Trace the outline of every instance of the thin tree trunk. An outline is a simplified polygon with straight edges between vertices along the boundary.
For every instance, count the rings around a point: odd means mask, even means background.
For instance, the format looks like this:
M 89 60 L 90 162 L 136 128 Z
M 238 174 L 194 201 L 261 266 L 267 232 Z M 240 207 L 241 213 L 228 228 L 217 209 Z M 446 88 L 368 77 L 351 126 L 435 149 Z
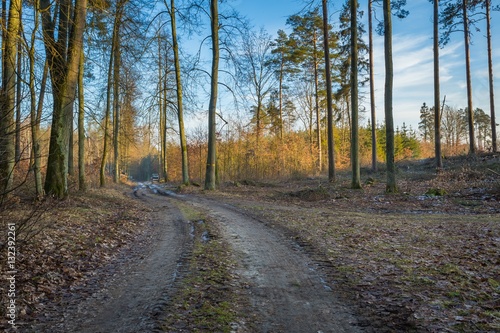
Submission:
M 378 168 L 377 163 L 377 144 L 376 121 L 375 92 L 374 73 L 374 58 L 373 35 L 373 11 L 372 7 L 373 3 L 373 0 L 368 0 L 368 13 L 369 35 L 369 54 L 370 88 L 370 100 L 371 122 L 371 130 L 372 152 L 372 171 L 376 172 Z
M 68 111 L 68 115 L 69 131 L 68 155 L 68 175 L 74 176 L 74 111 L 74 104 L 73 104 L 70 111 Z
M 182 93 L 181 72 L 179 54 L 179 48 L 177 39 L 176 26 L 175 1 L 171 0 L 171 4 L 170 13 L 171 21 L 172 39 L 174 55 L 174 59 L 176 83 L 177 109 L 178 115 L 178 119 L 180 142 L 181 147 L 182 163 L 182 181 L 183 185 L 189 185 L 190 181 L 189 176 L 188 155 L 187 146 L 187 142 L 185 133 L 184 122 Z
M 397 192 L 395 158 L 394 132 L 393 109 L 393 67 L 392 44 L 392 28 L 391 5 L 390 0 L 383 0 L 384 22 L 384 34 L 385 56 L 385 95 L 384 99 L 385 105 L 386 131 L 386 154 L 387 176 L 386 192 L 393 193 Z
M 436 167 L 438 170 L 442 168 L 441 139 L 441 109 L 440 90 L 439 49 L 439 0 L 434 0 L 434 20 L 433 25 L 434 39 L 433 43 L 434 53 L 434 111 L 435 132 L 434 136 L 435 142 L 435 153 Z
M 469 154 L 474 155 L 476 154 L 475 140 L 474 119 L 474 115 L 472 95 L 472 81 L 471 74 L 470 51 L 470 40 L 469 31 L 468 12 L 467 8 L 468 2 L 467 0 L 463 0 L 462 4 L 463 10 L 464 39 L 465 49 L 466 71 L 467 93 L 467 97 L 468 113 L 467 111 L 469 134 Z
M 160 32 L 158 32 L 158 98 L 158 102 L 160 121 L 160 130 L 161 152 L 161 159 L 160 163 L 161 167 L 161 177 L 163 177 L 164 182 L 168 182 L 166 155 L 166 108 L 164 108 L 164 104 L 166 105 L 165 91 L 166 87 L 166 80 L 167 73 L 164 74 L 163 64 L 163 60 L 161 38 Z
M 167 122 L 168 124 L 167 113 L 168 108 L 167 99 L 167 94 L 168 80 L 167 73 L 165 70 L 165 74 L 162 81 L 163 87 L 162 91 L 163 97 L 162 109 L 163 119 L 163 127 L 164 129 L 162 134 L 163 148 L 162 147 L 163 153 L 163 158 L 162 162 L 163 165 L 164 179 L 166 183 L 169 179 L 168 175 L 168 171 L 167 148 Z
M 117 12 L 115 16 L 115 21 L 113 27 L 113 32 L 111 50 L 108 66 L 107 88 L 106 95 L 106 105 L 104 121 L 104 125 L 103 150 L 101 162 L 100 173 L 100 186 L 103 187 L 106 185 L 106 178 L 105 174 L 107 161 L 108 147 L 108 131 L 111 109 L 111 89 L 113 85 L 113 67 L 115 59 L 115 54 L 117 46 L 118 30 L 118 7 Z
M 352 115 L 351 138 L 351 156 L 352 178 L 352 188 L 357 189 L 361 189 L 360 172 L 359 149 L 359 117 L 358 86 L 358 54 L 357 7 L 358 7 L 357 0 L 351 0 L 351 79 L 351 107 Z
M 332 78 L 331 77 L 331 67 L 329 43 L 328 22 L 328 7 L 327 0 L 322 0 L 323 18 L 323 27 L 324 49 L 326 80 L 327 104 L 327 122 L 328 120 L 327 129 L 328 151 L 328 177 L 330 182 L 335 182 L 336 178 L 335 169 L 334 142 L 333 110 Z
M 486 7 L 487 29 L 488 53 L 488 61 L 489 79 L 490 101 L 490 113 L 492 136 L 492 148 L 493 152 L 498 152 L 497 141 L 496 125 L 495 112 L 494 84 L 493 65 L 492 50 L 491 27 L 491 0 L 486 0 Z
M 41 115 L 43 107 L 43 102 L 45 95 L 46 84 L 48 76 L 48 65 L 47 61 L 45 62 L 40 89 L 40 93 L 37 108 L 35 82 L 35 48 L 36 32 L 39 25 L 38 4 L 35 0 L 34 29 L 31 36 L 31 44 L 28 51 L 29 65 L 29 79 L 30 101 L 30 120 L 32 144 L 32 167 L 34 175 L 36 196 L 40 200 L 44 195 L 43 182 L 41 172 L 41 164 L 40 141 L 39 136 Z
M 119 148 L 120 142 L 120 101 L 119 97 L 120 89 L 120 74 L 121 58 L 120 43 L 121 45 L 119 30 L 120 32 L 121 13 L 120 9 L 117 21 L 118 26 L 116 28 L 117 31 L 116 36 L 116 41 L 114 53 L 113 70 L 113 143 L 114 167 L 113 180 L 116 184 L 120 182 L 120 152 Z
M 84 125 L 85 127 L 84 110 L 84 61 L 85 57 L 83 51 L 81 53 L 78 82 L 78 144 L 78 169 L 79 173 L 78 177 L 79 181 L 79 190 L 83 192 L 87 190 L 85 171 L 85 132 Z
M 205 186 L 205 190 L 215 190 L 216 184 L 216 106 L 218 91 L 218 81 L 219 59 L 219 31 L 218 8 L 218 0 L 210 0 L 211 27 L 212 41 L 212 58 L 211 81 L 211 92 L 209 106 L 209 124 L 208 151 L 206 171 Z
M 320 174 L 322 171 L 322 160 L 321 127 L 321 120 L 319 102 L 319 75 L 318 66 L 317 37 L 316 30 L 314 31 L 313 44 L 314 71 L 315 93 L 315 103 L 316 125 L 316 137 L 318 153 L 317 159 L 317 169 Z
M 20 161 L 21 157 L 21 110 L 22 88 L 22 81 L 21 77 L 22 69 L 22 54 L 21 43 L 19 39 L 17 49 L 18 49 L 17 56 L 17 75 L 18 77 L 16 85 L 16 99 L 15 106 L 16 110 L 15 131 L 15 160 L 17 164 Z M 21 21 L 22 19 L 22 13 L 20 13 Z M 18 36 L 21 37 L 21 34 Z

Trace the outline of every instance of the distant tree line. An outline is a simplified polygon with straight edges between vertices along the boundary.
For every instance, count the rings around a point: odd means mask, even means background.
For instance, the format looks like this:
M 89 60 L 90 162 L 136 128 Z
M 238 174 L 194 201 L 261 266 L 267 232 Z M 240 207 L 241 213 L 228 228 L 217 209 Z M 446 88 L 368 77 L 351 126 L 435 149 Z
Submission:
M 176 180 L 187 186 L 196 178 L 208 189 L 215 189 L 219 180 L 242 177 L 270 177 L 328 173 L 329 180 L 335 182 L 335 167 L 352 166 L 352 188 L 361 188 L 360 165 L 365 164 L 376 170 L 381 162 L 386 163 L 388 192 L 397 192 L 395 161 L 399 159 L 426 156 L 427 145 L 433 148 L 437 168 L 442 168 L 442 154 L 463 153 L 464 144 L 468 145 L 467 153 L 474 155 L 479 150 L 497 151 L 491 28 L 492 11 L 500 9 L 489 0 L 431 0 L 434 10 L 434 104 L 421 106 L 418 133 L 405 125 L 395 127 L 393 115 L 392 17 L 403 19 L 410 14 L 405 8 L 406 0 L 368 0 L 364 9 L 356 0 L 346 0 L 338 9 L 338 18 L 333 20 L 329 10 L 334 4 L 328 1 L 305 1 L 306 9 L 287 18 L 286 26 L 273 37 L 265 30 L 256 30 L 226 2 L 203 0 L 150 2 L 139 0 L 29 1 L 2 1 L 2 77 L 0 93 L 0 192 L 3 204 L 23 184 L 32 189 L 35 197 L 65 198 L 73 187 L 84 191 L 90 186 L 106 186 L 108 181 L 119 182 L 127 178 L 148 179 L 152 173 L 159 173 L 163 181 Z M 439 85 L 439 51 L 456 31 L 464 34 L 467 106 L 456 111 L 443 103 Z M 472 32 L 484 28 L 488 42 L 490 105 L 489 113 L 474 107 L 472 99 L 472 74 L 470 68 L 470 41 L 481 36 Z M 377 121 L 374 96 L 373 33 L 384 35 L 385 89 L 383 122 Z M 370 85 L 370 110 L 361 109 L 359 87 Z M 185 112 L 192 118 L 204 119 L 206 125 L 189 130 L 185 128 Z M 202 40 L 197 50 L 185 43 L 194 36 Z M 373 18 L 376 11 L 384 18 L 375 26 Z M 362 22 L 365 13 L 368 17 L 368 28 Z

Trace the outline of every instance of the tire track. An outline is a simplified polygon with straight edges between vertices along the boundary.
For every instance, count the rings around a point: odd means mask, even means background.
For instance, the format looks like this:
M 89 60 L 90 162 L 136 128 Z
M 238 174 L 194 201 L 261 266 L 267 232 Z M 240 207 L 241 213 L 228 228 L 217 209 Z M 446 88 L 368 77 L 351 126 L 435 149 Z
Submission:
M 257 332 L 284 332 L 288 333 L 327 332 L 363 332 L 362 328 L 357 325 L 357 320 L 352 310 L 335 297 L 335 291 L 326 285 L 320 272 L 316 269 L 317 264 L 305 253 L 279 233 L 234 207 L 200 197 L 189 196 L 178 199 L 191 203 L 198 208 L 206 210 L 214 221 L 218 223 L 224 237 L 232 247 L 236 261 L 240 263 L 236 272 L 248 287 L 246 292 L 252 306 L 248 316 L 253 321 L 252 325 Z

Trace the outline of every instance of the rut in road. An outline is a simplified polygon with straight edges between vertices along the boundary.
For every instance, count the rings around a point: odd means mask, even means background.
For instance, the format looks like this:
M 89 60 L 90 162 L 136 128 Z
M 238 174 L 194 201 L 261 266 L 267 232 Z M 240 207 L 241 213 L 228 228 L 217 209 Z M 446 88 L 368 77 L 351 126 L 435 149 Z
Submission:
M 231 245 L 234 251 L 235 259 L 240 263 L 237 274 L 247 281 L 249 286 L 248 293 L 252 306 L 252 317 L 256 319 L 252 326 L 257 326 L 257 332 L 318 333 L 316 332 L 363 332 L 362 328 L 358 326 L 356 318 L 347 306 L 335 297 L 335 291 L 326 285 L 311 258 L 305 252 L 293 248 L 292 242 L 276 231 L 234 207 L 203 198 L 186 197 L 180 200 L 190 201 L 194 205 L 207 211 L 211 218 L 220 225 L 224 237 Z
M 44 327 L 38 327 L 34 332 L 54 332 L 133 333 L 160 332 L 159 320 L 163 315 L 170 296 L 175 291 L 173 287 L 178 271 L 179 259 L 186 255 L 190 250 L 191 237 L 189 224 L 185 221 L 177 207 L 164 199 L 148 192 L 144 188 L 137 190 L 136 195 L 156 209 L 155 213 L 152 242 L 145 253 L 141 253 L 141 257 L 126 263 L 105 285 L 102 289 L 91 297 L 80 303 L 69 304 L 69 309 L 64 315 L 64 321 L 57 324 L 52 324 L 50 328 Z

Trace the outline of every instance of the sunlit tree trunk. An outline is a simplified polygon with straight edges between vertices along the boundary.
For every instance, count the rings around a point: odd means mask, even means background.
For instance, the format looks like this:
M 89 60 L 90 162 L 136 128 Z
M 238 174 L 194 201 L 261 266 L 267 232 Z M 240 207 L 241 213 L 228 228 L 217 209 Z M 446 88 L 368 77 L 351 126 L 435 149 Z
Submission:
M 177 39 L 175 7 L 175 1 L 171 0 L 170 12 L 173 48 L 174 54 L 174 59 L 176 83 L 176 87 L 177 107 L 179 131 L 182 160 L 182 183 L 185 185 L 189 185 L 190 180 L 189 175 L 188 156 L 186 134 L 185 136 L 183 103 L 180 62 L 179 55 L 179 48 Z
M 441 109 L 440 90 L 439 49 L 439 0 L 434 0 L 434 10 L 433 33 L 434 68 L 434 127 L 435 133 L 434 137 L 435 141 L 435 154 L 436 166 L 438 170 L 442 168 L 441 140 Z
M 377 163 L 377 132 L 375 98 L 374 68 L 373 35 L 373 11 L 372 7 L 373 3 L 373 0 L 368 0 L 368 8 L 369 42 L 369 52 L 370 92 L 370 100 L 371 122 L 371 132 L 372 154 L 372 170 L 376 172 L 378 168 Z
M 385 60 L 385 95 L 384 100 L 385 104 L 386 136 L 386 154 L 387 176 L 386 192 L 394 193 L 397 192 L 395 158 L 394 128 L 393 113 L 393 66 L 392 43 L 392 28 L 391 5 L 390 0 L 383 0 L 384 24 L 384 38 Z
M 219 31 L 218 8 L 218 0 L 210 0 L 211 29 L 212 41 L 212 57 L 211 80 L 211 91 L 209 105 L 209 121 L 208 152 L 206 169 L 205 188 L 207 190 L 214 190 L 216 186 L 216 106 L 218 91 L 218 81 L 219 59 Z
M 325 63 L 326 81 L 327 103 L 327 122 L 328 120 L 327 129 L 328 151 L 328 177 L 330 182 L 334 182 L 336 177 L 335 172 L 334 140 L 333 111 L 333 100 L 332 87 L 331 68 L 330 55 L 328 25 L 328 7 L 327 0 L 322 0 L 323 18 L 323 27 L 324 51 Z
M 351 8 L 351 86 L 351 105 L 352 115 L 351 138 L 351 156 L 352 178 L 352 182 L 351 184 L 352 188 L 357 189 L 361 188 L 360 173 L 359 148 L 359 118 L 358 87 L 358 36 L 357 9 L 358 7 L 357 0 L 350 0 Z
M 2 157 L 0 160 L 0 194 L 5 194 L 9 192 L 13 185 L 13 173 L 15 162 L 15 123 L 14 119 L 15 109 L 16 85 L 17 80 L 16 67 L 18 38 L 21 25 L 21 12 L 22 0 L 13 0 L 10 2 L 9 15 L 9 19 L 3 42 L 3 57 L 2 88 L 0 98 L 0 150 Z
M 491 0 L 486 0 L 486 11 L 487 31 L 488 53 L 488 63 L 489 79 L 490 101 L 490 114 L 492 134 L 492 148 L 493 152 L 498 152 L 497 143 L 496 123 L 495 110 L 494 85 L 493 65 L 492 50 L 491 27 Z

